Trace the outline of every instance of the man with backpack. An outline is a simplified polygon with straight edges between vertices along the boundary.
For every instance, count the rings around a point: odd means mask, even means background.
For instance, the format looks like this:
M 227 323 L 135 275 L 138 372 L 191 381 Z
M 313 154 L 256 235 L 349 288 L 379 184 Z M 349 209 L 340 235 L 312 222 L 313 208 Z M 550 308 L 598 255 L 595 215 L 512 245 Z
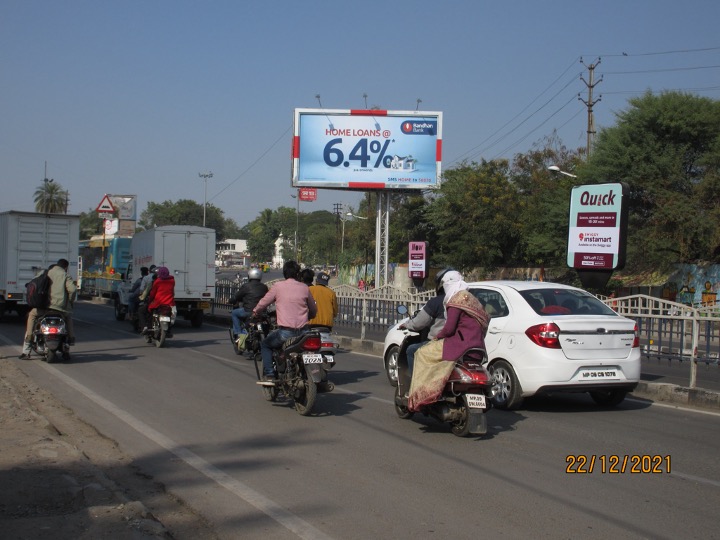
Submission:
M 37 320 L 49 311 L 60 312 L 65 320 L 68 336 L 68 345 L 74 345 L 75 341 L 72 314 L 77 287 L 68 273 L 69 262 L 65 259 L 61 259 L 55 264 L 50 266 L 47 271 L 47 276 L 50 280 L 49 297 L 47 301 L 47 307 L 34 307 L 28 314 L 23 350 L 20 359 L 29 359 L 31 350 L 30 344 Z

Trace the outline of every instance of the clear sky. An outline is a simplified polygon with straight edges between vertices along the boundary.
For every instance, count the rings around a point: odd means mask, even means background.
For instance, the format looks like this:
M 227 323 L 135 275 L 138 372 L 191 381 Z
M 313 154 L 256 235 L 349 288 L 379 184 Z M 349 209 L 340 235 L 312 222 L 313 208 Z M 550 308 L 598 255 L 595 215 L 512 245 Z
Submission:
M 207 183 L 207 200 L 243 227 L 265 208 L 296 207 L 290 182 L 290 150 L 294 108 L 360 109 L 375 106 L 391 110 L 443 111 L 443 169 L 464 160 L 512 158 L 555 130 L 568 148 L 585 146 L 588 109 L 577 97 L 587 98 L 588 65 L 597 63 L 595 97 L 602 96 L 594 108 L 597 128 L 614 124 L 614 114 L 626 108 L 628 99 L 645 91 L 680 90 L 720 99 L 720 3 L 716 0 L 606 0 L 600 3 L 577 0 L 440 1 L 434 0 L 299 1 L 73 0 L 1 0 L 0 15 L 0 210 L 33 210 L 33 193 L 46 175 L 70 191 L 70 213 L 94 210 L 105 194 L 137 194 L 139 213 L 150 201 L 205 200 L 201 171 L 214 173 Z M 319 190 L 316 203 L 301 203 L 301 211 L 332 210 L 334 202 L 357 206 L 360 194 L 344 191 Z

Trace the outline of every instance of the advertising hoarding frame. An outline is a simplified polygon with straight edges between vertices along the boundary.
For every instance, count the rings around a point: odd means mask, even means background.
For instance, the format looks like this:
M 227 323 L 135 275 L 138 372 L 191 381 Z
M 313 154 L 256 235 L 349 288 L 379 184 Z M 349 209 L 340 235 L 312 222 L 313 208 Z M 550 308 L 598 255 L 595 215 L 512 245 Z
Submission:
M 426 190 L 439 188 L 441 183 L 442 138 L 442 113 L 435 111 L 409 111 L 337 109 L 313 109 L 297 108 L 294 112 L 294 130 L 292 144 L 291 186 L 296 188 L 309 187 L 358 191 L 381 190 Z

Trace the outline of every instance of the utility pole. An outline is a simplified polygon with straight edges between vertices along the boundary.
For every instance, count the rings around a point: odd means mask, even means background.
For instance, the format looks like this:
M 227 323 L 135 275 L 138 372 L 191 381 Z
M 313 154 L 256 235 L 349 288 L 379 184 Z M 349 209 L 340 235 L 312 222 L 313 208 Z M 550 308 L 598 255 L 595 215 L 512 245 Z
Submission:
M 586 159 L 589 159 L 592 145 L 596 131 L 595 130 L 593 111 L 593 106 L 601 100 L 601 95 L 595 100 L 593 100 L 593 88 L 602 81 L 602 76 L 596 82 L 594 79 L 594 71 L 601 61 L 600 57 L 593 63 L 586 65 L 581 58 L 579 62 L 588 68 L 589 76 L 589 82 L 584 79 L 582 74 L 580 78 L 587 87 L 588 89 L 588 99 L 584 100 L 578 93 L 578 99 L 586 105 L 588 117 L 587 124 L 587 136 Z

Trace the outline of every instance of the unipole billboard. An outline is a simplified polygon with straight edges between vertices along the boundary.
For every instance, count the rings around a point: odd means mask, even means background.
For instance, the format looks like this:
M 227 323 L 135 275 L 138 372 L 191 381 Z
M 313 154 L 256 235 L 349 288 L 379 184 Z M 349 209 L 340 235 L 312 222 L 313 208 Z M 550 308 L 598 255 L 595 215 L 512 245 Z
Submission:
M 628 210 L 627 195 L 628 189 L 625 183 L 608 183 L 576 186 L 572 188 L 570 207 L 568 237 L 567 266 L 576 269 L 584 286 L 604 287 L 613 271 L 624 268 L 626 256 Z
M 442 148 L 442 112 L 420 111 L 354 110 L 295 109 L 292 151 L 292 186 L 358 190 L 413 189 L 424 190 L 438 188 L 440 184 Z

